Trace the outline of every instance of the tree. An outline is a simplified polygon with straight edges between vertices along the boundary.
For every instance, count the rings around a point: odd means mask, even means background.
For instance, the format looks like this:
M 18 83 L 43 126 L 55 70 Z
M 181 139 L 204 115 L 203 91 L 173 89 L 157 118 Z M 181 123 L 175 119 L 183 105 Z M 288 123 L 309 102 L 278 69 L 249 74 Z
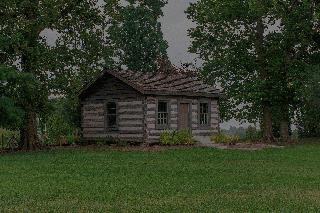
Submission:
M 19 72 L 13 68 L 1 66 L 0 82 L 0 89 L 1 93 L 0 102 L 0 107 L 1 117 L 0 115 L 1 126 L 7 128 L 14 130 L 19 130 L 23 129 L 30 128 L 29 124 L 37 121 L 26 120 L 27 110 L 32 107 L 33 111 L 36 113 L 42 113 L 46 110 L 47 106 L 46 102 L 47 98 L 41 91 L 41 86 L 39 81 L 32 75 L 28 73 Z M 27 149 L 32 147 L 23 147 L 30 145 L 24 141 L 29 139 L 25 135 L 21 135 L 20 146 Z M 37 137 L 34 135 L 29 135 L 29 137 Z
M 272 59 L 273 70 L 273 95 L 276 99 L 273 104 L 274 106 L 275 121 L 279 122 L 281 139 L 285 141 L 289 139 L 289 133 L 288 128 L 299 105 L 299 100 L 302 100 L 304 95 L 299 92 L 305 90 L 305 86 L 309 83 L 314 73 L 310 72 L 309 66 L 314 63 L 312 58 L 315 53 L 320 51 L 320 46 L 315 42 L 314 37 L 318 29 L 319 32 L 319 17 L 316 16 L 316 12 L 320 9 L 318 1 L 310 0 L 306 1 L 273 1 L 272 15 L 278 20 L 280 31 L 271 34 L 270 47 L 268 58 Z M 317 72 L 314 68 L 313 72 Z
M 320 117 L 320 65 L 319 61 L 317 66 L 310 66 L 309 69 L 310 77 L 307 83 L 307 87 L 305 88 L 304 93 L 303 99 L 299 108 L 297 119 L 297 125 L 300 138 L 301 137 L 320 137 L 320 121 L 319 123 Z
M 106 11 L 110 17 L 110 23 L 111 25 L 108 31 L 112 44 L 117 51 L 115 56 L 119 59 L 119 65 L 125 65 L 128 69 L 137 71 L 150 72 L 157 70 L 158 66 L 157 61 L 162 58 L 167 59 L 167 54 L 166 50 L 168 46 L 166 41 L 164 40 L 159 19 L 163 14 L 162 9 L 167 2 L 164 0 L 126 0 L 125 4 L 119 0 L 115 0 L 113 1 L 105 1 L 106 5 Z
M 270 3 L 262 1 L 252 1 L 232 0 L 220 1 L 202 0 L 191 5 L 187 11 L 188 17 L 198 24 L 196 27 L 190 30 L 190 35 L 193 40 L 190 51 L 198 54 L 204 62 L 203 67 L 203 72 L 207 79 L 216 85 L 220 84 L 229 98 L 225 108 L 228 110 L 229 117 L 234 117 L 240 120 L 247 120 L 253 122 L 260 121 L 264 134 L 265 139 L 269 141 L 273 140 L 272 129 L 272 113 L 270 93 L 269 93 L 271 85 L 270 78 L 269 62 L 266 58 L 266 51 L 267 39 L 265 33 L 268 28 L 268 23 L 274 20 L 267 20 L 265 15 L 270 11 Z
M 301 98 L 299 102 L 298 110 L 296 118 L 296 123 L 300 137 L 319 137 L 320 135 L 320 81 L 320 51 L 317 51 L 320 46 L 320 22 L 316 22 L 312 31 L 311 30 L 313 40 L 316 45 L 310 52 L 311 54 L 311 64 L 305 67 L 308 77 L 305 82 L 301 88 L 300 93 Z M 318 13 L 315 13 L 318 20 L 320 19 L 320 9 L 318 9 Z
M 0 41 L 5 41 L 0 43 L 0 56 L 3 64 L 12 67 L 16 67 L 16 70 L 34 77 L 38 83 L 37 90 L 33 91 L 32 95 L 38 97 L 46 97 L 47 100 L 50 93 L 59 90 L 66 91 L 68 87 L 73 87 L 68 83 L 72 82 L 73 73 L 77 75 L 82 72 L 81 67 L 90 67 L 89 60 L 80 61 L 79 57 L 92 54 L 91 59 L 102 51 L 88 51 L 94 49 L 104 49 L 99 46 L 98 38 L 101 35 L 99 25 L 101 12 L 96 6 L 97 0 L 3 0 L 0 3 Z M 37 127 L 36 122 L 37 110 L 35 106 L 41 106 L 38 99 L 32 98 L 33 102 L 27 101 L 22 104 L 25 115 L 23 122 L 24 126 L 20 130 L 23 147 L 27 149 L 32 149 L 36 146 L 37 140 Z M 59 35 L 55 46 L 48 45 L 43 33 L 49 30 Z M 80 54 L 69 54 L 75 52 L 80 45 Z M 81 68 L 79 69 L 74 69 L 75 63 L 81 61 L 82 63 L 75 65 Z M 70 64 L 62 63 L 71 61 L 74 62 Z
M 315 23 L 320 22 L 315 16 L 315 11 L 319 9 L 315 1 L 269 1 L 255 0 L 251 1 L 235 0 L 222 1 L 202 0 L 190 6 L 187 12 L 189 17 L 197 23 L 197 27 L 191 30 L 190 34 L 193 39 L 191 51 L 199 54 L 204 62 L 203 73 L 214 83 L 220 83 L 229 97 L 226 109 L 231 117 L 255 122 L 259 119 L 266 140 L 273 140 L 272 125 L 279 123 L 282 140 L 288 140 L 288 127 L 299 98 L 299 91 L 307 76 L 304 67 L 309 63 L 310 49 L 317 48 L 311 36 Z

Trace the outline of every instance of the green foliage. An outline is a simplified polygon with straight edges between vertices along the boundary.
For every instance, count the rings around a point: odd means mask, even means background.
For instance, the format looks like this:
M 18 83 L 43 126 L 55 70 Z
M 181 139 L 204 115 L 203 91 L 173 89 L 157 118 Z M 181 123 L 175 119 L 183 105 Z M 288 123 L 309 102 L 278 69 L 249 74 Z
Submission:
M 109 41 L 105 33 L 107 27 L 106 18 L 101 11 L 102 7 L 97 5 L 97 0 L 46 0 L 42 1 L 34 0 L 15 1 L 5 0 L 0 2 L 0 63 L 19 71 L 25 75 L 23 78 L 17 78 L 12 89 L 14 94 L 8 98 L 15 97 L 13 102 L 24 111 L 27 112 L 23 118 L 23 124 L 29 127 L 20 129 L 25 132 L 24 147 L 35 147 L 29 144 L 36 144 L 35 129 L 36 129 L 35 122 L 26 122 L 35 120 L 35 116 L 42 117 L 48 112 L 47 104 L 49 95 L 63 95 L 75 99 L 78 90 L 85 84 L 92 80 L 101 70 L 103 66 L 109 67 L 112 66 L 112 48 L 108 48 Z M 53 42 L 44 37 L 48 33 L 52 35 L 56 35 L 57 39 Z M 25 83 L 26 79 L 34 82 L 32 83 Z
M 143 1 L 145 0 L 127 0 L 125 5 L 119 0 L 113 1 L 105 1 L 106 5 L 105 9 L 110 18 L 111 25 L 108 31 L 112 43 L 116 50 L 116 57 L 120 59 L 119 65 L 125 65 L 128 69 L 137 71 L 150 72 L 156 71 L 158 67 L 157 60 L 164 58 L 167 58 L 167 54 L 166 50 L 168 46 L 167 42 L 164 40 L 159 19 L 163 14 L 162 9 L 167 2 L 163 0 Z
M 247 1 L 219 0 L 215 1 L 207 0 L 201 0 L 191 4 L 187 11 L 188 17 L 197 24 L 189 33 L 193 40 L 190 51 L 199 54 L 204 63 L 202 72 L 209 82 L 222 87 L 227 97 L 222 103 L 221 107 L 223 119 L 235 118 L 239 120 L 247 120 L 253 122 L 261 121 L 264 107 L 268 106 L 272 108 L 273 117 L 278 123 L 292 119 L 293 115 L 302 96 L 300 92 L 304 87 L 308 74 L 305 70 L 305 66 L 309 65 L 314 54 L 319 52 L 320 48 L 318 44 L 319 24 L 319 2 L 314 0 L 293 2 L 289 1 Z
M 235 135 L 230 135 L 223 133 L 216 133 L 211 136 L 211 141 L 213 141 L 215 143 L 221 143 L 225 144 L 236 143 L 240 141 L 240 137 Z
M 160 135 L 160 143 L 163 145 L 172 145 L 174 144 L 173 139 L 174 132 L 169 130 L 167 130 L 163 131 Z
M 160 143 L 163 145 L 193 145 L 195 142 L 191 133 L 189 130 L 185 130 L 175 131 L 166 130 L 162 132 L 160 136 Z
M 46 122 L 47 126 L 47 137 L 48 137 L 47 141 L 44 141 L 48 144 L 52 145 L 56 145 L 67 140 L 66 138 L 72 135 L 74 130 L 73 126 L 72 126 L 66 122 L 63 116 L 57 114 L 53 114 L 48 117 Z
M 173 142 L 174 140 L 177 144 L 192 145 L 195 143 L 195 139 L 194 141 L 193 137 L 190 131 L 191 130 L 184 129 L 182 130 L 181 130 L 177 132 L 176 133 L 173 138 Z
M 261 130 L 256 129 L 255 127 L 250 126 L 246 129 L 242 128 L 237 129 L 234 127 L 228 131 L 224 131 L 220 133 L 215 134 L 211 136 L 211 140 L 216 143 L 228 143 L 247 142 L 255 142 L 259 141 L 263 138 L 263 134 Z
M 3 65 L 0 65 L 0 95 L 1 93 L 0 100 L 0 126 L 3 127 L 11 128 L 16 129 L 21 126 L 23 118 L 24 112 L 19 106 L 17 106 L 13 98 L 13 94 L 10 94 L 10 92 L 8 92 L 9 84 L 11 83 L 11 79 L 16 78 L 18 78 L 18 75 L 16 71 L 7 67 Z
M 263 136 L 261 131 L 256 129 L 255 127 L 249 126 L 246 130 L 245 134 L 245 138 L 244 139 L 248 141 L 257 141 L 261 140 Z
M 52 113 L 54 113 L 63 117 L 65 122 L 75 127 L 81 128 L 80 127 L 80 123 L 81 115 L 80 108 L 80 103 L 78 99 L 71 96 L 72 97 L 68 96 L 67 97 L 52 99 L 50 102 L 52 109 Z
M 24 121 L 25 111 L 31 108 L 38 113 L 43 113 L 47 108 L 47 95 L 41 92 L 42 88 L 39 81 L 31 74 L 27 73 L 22 73 L 11 67 L 2 65 L 0 67 L 0 90 L 1 94 L 0 99 L 0 126 L 16 130 L 20 128 L 24 125 Z
M 113 49 L 110 45 L 111 42 L 107 33 L 109 27 L 108 14 L 103 13 L 103 6 L 96 0 L 69 0 L 65 5 L 62 1 L 60 6 L 63 7 L 65 14 L 59 20 L 58 25 L 54 29 L 60 34 L 51 53 L 50 62 L 50 68 L 53 69 L 54 78 L 50 79 L 50 85 L 54 93 L 60 95 L 62 94 L 67 96 L 72 99 L 76 99 L 78 91 L 86 85 L 92 82 L 101 72 L 105 68 L 114 68 Z
M 298 114 L 296 123 L 298 128 L 299 136 L 302 137 L 320 137 L 320 80 L 320 65 L 316 66 L 309 67 L 310 77 L 306 84 L 305 90 L 303 92 L 304 95 L 302 100 L 303 100 L 301 105 L 300 110 L 297 114 Z
M 3 149 L 10 149 L 8 148 L 15 149 L 17 146 L 17 141 L 19 138 L 19 132 L 15 131 L 8 130 L 6 129 L 0 128 L 0 152 Z
M 51 108 L 49 114 L 43 118 L 43 120 L 39 123 L 42 123 L 42 130 L 46 138 L 44 138 L 44 142 L 51 145 L 64 144 L 74 144 L 79 142 L 79 136 L 77 135 L 79 123 L 78 118 L 78 113 L 73 111 L 73 106 L 70 101 L 66 98 L 60 98 L 58 99 L 54 99 L 50 101 L 50 106 Z
M 22 125 L 23 117 L 24 114 L 22 109 L 16 106 L 14 102 L 11 98 L 7 97 L 0 97 L 0 126 L 3 127 L 7 127 L 11 129 L 16 129 Z
M 77 135 L 76 137 L 74 134 L 70 134 L 66 136 L 67 145 L 68 144 L 74 145 L 79 143 L 79 139 Z
M 264 88 L 265 82 L 260 79 L 258 62 L 256 59 L 256 52 L 254 52 L 255 42 L 255 22 L 254 17 L 258 15 L 255 9 L 256 5 L 243 1 L 216 1 L 212 3 L 208 0 L 203 0 L 190 5 L 187 11 L 188 17 L 193 21 L 197 23 L 197 27 L 191 29 L 189 33 L 193 41 L 190 51 L 194 53 L 198 53 L 204 61 L 202 72 L 209 82 L 215 85 L 220 84 L 228 98 L 228 100 L 223 101 L 222 110 L 223 119 L 228 119 L 232 117 L 239 119 L 255 120 L 260 114 L 260 99 L 265 99 L 267 94 Z M 239 105 L 243 106 L 241 110 L 238 109 Z

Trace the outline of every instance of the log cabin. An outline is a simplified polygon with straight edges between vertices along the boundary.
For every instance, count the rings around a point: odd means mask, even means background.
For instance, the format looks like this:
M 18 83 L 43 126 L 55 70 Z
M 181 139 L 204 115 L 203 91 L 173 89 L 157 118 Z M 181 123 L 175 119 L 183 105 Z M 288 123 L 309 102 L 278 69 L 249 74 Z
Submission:
M 219 130 L 219 115 L 218 102 L 220 95 L 220 91 L 212 86 L 205 83 L 194 74 L 190 74 L 185 72 L 177 72 L 169 74 L 165 73 L 148 73 L 136 72 L 125 70 L 104 70 L 98 78 L 81 91 L 79 97 L 81 104 L 81 124 L 83 139 L 89 141 L 100 139 L 115 139 L 128 142 L 149 143 L 158 143 L 162 131 L 167 130 L 177 130 L 186 129 L 190 130 L 193 136 L 208 136 Z

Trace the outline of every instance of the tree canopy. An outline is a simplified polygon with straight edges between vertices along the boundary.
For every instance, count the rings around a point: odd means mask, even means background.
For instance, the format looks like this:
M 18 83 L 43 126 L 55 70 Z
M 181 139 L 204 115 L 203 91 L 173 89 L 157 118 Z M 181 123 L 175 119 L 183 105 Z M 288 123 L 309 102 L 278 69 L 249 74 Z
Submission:
M 106 10 L 105 10 L 110 17 L 110 23 L 111 25 L 108 31 L 113 46 L 116 51 L 115 55 L 119 60 L 119 65 L 125 65 L 129 70 L 148 72 L 153 72 L 157 70 L 158 66 L 157 61 L 163 59 L 167 59 L 167 52 L 166 52 L 168 45 L 163 36 L 161 29 L 161 24 L 158 19 L 163 15 L 162 8 L 166 5 L 167 1 L 163 0 L 155 0 L 151 1 L 139 0 L 129 0 L 125 1 L 125 4 L 119 0 L 115 0 L 113 1 L 106 1 Z
M 100 11 L 95 0 L 5 0 L 0 2 L 0 40 L 1 44 L 0 48 L 1 63 L 35 79 L 38 83 L 39 90 L 34 90 L 32 95 L 39 97 L 44 97 L 48 98 L 50 94 L 57 93 L 74 91 L 74 88 L 80 88 L 79 84 L 75 84 L 75 75 L 87 80 L 89 75 L 93 78 L 94 74 L 90 72 L 100 72 L 94 67 L 100 61 L 97 59 L 110 59 L 106 54 L 107 51 L 102 51 L 104 38 L 100 30 L 99 24 L 104 22 L 104 18 L 100 16 Z M 36 118 L 37 110 L 35 107 L 40 99 L 35 99 L 32 101 L 26 101 L 21 106 L 24 111 L 23 126 L 20 130 L 20 134 L 25 148 L 33 148 L 37 142 L 36 123 Z M 49 45 L 43 34 L 47 31 L 57 34 L 57 40 L 54 45 Z
M 297 105 L 297 100 L 301 97 L 299 93 L 307 77 L 306 65 L 310 64 L 310 57 L 312 52 L 319 51 L 319 46 L 314 42 L 313 35 L 318 28 L 319 18 L 316 14 L 319 9 L 319 4 L 315 1 L 269 1 L 255 0 L 251 1 L 235 0 L 214 1 L 208 0 L 202 0 L 192 4 L 187 11 L 189 17 L 198 25 L 190 31 L 190 35 L 193 40 L 190 51 L 199 54 L 204 61 L 203 72 L 207 79 L 213 83 L 221 85 L 228 97 L 225 106 L 227 118 L 235 117 L 239 120 L 246 120 L 252 122 L 260 122 L 267 138 L 272 138 L 271 124 L 279 121 L 284 138 L 288 133 L 289 120 L 293 117 L 293 112 Z
M 8 84 L 10 84 L 12 78 L 17 78 L 17 73 L 6 67 L 2 65 L 1 67 L 0 65 L 0 95 L 1 93 L 0 100 L 0 122 L 2 127 L 13 129 L 17 129 L 22 123 L 23 113 L 24 113 L 22 109 L 16 105 L 15 101 L 12 98 L 12 94 L 9 94 L 8 90 L 7 89 Z

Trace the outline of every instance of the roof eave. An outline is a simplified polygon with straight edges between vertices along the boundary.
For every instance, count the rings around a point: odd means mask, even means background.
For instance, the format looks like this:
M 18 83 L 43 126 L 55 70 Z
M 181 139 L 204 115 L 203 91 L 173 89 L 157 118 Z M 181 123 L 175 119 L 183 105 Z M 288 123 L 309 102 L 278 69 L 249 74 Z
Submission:
M 166 96 L 166 95 L 171 96 L 180 96 L 197 97 L 214 98 L 218 98 L 220 97 L 220 93 L 206 93 L 194 92 L 176 91 L 172 91 L 154 90 L 147 90 L 142 94 L 149 95 Z
M 106 71 L 105 69 L 104 71 L 99 74 L 94 80 L 82 88 L 78 93 L 78 97 L 81 98 L 84 94 L 91 86 L 95 84 L 95 82 L 99 80 L 99 79 L 105 75 Z
M 212 91 L 211 93 L 205 92 L 182 91 L 178 91 L 158 90 L 150 90 L 146 89 L 131 81 L 121 76 L 121 74 L 117 71 L 115 71 L 106 69 L 99 75 L 98 75 L 96 79 L 86 86 L 78 93 L 78 97 L 82 98 L 86 91 L 92 86 L 101 78 L 106 74 L 109 74 L 113 76 L 128 85 L 142 94 L 147 95 L 151 95 L 166 96 L 164 95 L 173 96 L 180 96 L 197 97 L 214 98 L 218 98 L 223 97 L 223 95 L 220 90 Z
M 124 78 L 118 73 L 116 71 L 106 70 L 107 73 L 111 75 L 112 75 L 120 80 L 126 84 L 130 86 L 139 92 L 143 94 L 144 94 L 144 92 L 143 88 L 136 84 L 131 82 Z
M 144 94 L 144 90 L 140 87 L 137 85 L 132 83 L 124 78 L 115 71 L 105 69 L 105 70 L 98 75 L 95 79 L 95 80 L 90 83 L 82 89 L 79 91 L 78 96 L 79 97 L 81 98 L 88 89 L 93 85 L 101 78 L 106 74 L 109 74 L 120 80 L 126 84 L 130 86 L 139 92 L 143 94 Z

